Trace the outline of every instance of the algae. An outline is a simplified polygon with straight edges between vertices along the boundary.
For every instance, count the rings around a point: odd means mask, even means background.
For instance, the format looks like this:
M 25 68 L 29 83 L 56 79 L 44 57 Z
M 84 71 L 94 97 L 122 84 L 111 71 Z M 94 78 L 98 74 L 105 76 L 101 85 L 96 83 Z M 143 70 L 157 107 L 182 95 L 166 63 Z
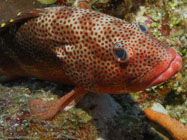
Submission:
M 0 116 L 0 139 L 32 139 L 47 140 L 45 139 L 53 140 L 57 138 L 61 140 L 70 139 L 79 139 L 84 140 L 91 139 L 95 139 L 98 137 L 96 128 L 93 121 L 92 117 L 87 113 L 81 109 L 77 108 L 74 108 L 66 112 L 59 112 L 52 120 L 46 121 L 40 120 L 39 118 L 31 116 L 29 112 L 29 108 L 27 103 L 29 99 L 38 99 L 46 101 L 50 101 L 56 99 L 57 95 L 52 92 L 61 92 L 58 85 L 46 81 L 46 82 L 34 79 L 24 79 L 16 81 L 16 83 L 12 82 L 5 83 L 2 85 L 0 85 L 0 111 L 1 109 Z M 64 91 L 68 90 L 67 86 Z

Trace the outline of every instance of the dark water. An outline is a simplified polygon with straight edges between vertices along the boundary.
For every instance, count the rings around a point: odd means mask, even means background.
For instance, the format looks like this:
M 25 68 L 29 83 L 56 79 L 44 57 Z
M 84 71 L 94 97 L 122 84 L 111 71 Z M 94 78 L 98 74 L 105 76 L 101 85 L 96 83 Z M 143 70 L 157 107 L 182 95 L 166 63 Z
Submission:
M 35 0 L 0 0 L 0 23 L 1 23 L 10 19 L 16 16 L 18 12 L 19 12 L 31 9 L 36 8 L 44 7 L 45 6 L 41 4 Z

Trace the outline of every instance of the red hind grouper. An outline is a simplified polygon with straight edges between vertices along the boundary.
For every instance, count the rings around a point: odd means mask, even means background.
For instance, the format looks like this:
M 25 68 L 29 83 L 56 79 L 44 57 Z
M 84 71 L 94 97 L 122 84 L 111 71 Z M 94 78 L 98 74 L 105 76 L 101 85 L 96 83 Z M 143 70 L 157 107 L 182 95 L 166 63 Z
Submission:
M 43 119 L 47 119 L 51 118 L 61 109 L 68 109 L 64 107 L 74 106 L 88 91 L 98 93 L 122 94 L 142 90 L 165 81 L 174 75 L 181 67 L 182 63 L 182 59 L 174 50 L 150 35 L 144 26 L 136 24 L 130 24 L 120 19 L 101 13 L 86 9 L 73 8 L 67 7 L 54 7 L 50 8 L 38 9 L 24 13 L 6 23 L 1 24 L 0 41 L 0 69 L 1 81 L 5 81 L 17 77 L 25 76 L 48 80 L 62 83 L 75 85 L 77 87 L 58 100 L 48 103 L 42 101 L 34 100 L 29 100 L 30 109 L 31 113 Z

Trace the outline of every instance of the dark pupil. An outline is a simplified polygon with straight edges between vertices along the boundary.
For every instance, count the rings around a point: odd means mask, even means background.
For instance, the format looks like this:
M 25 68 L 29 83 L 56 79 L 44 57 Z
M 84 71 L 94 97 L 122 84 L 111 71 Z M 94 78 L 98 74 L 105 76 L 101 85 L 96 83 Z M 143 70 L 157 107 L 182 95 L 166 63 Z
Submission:
M 146 28 L 142 25 L 140 25 L 140 29 L 144 32 L 146 31 Z
M 124 56 L 124 52 L 125 53 L 123 49 L 119 49 L 115 51 L 117 58 L 118 56 L 121 60 Z

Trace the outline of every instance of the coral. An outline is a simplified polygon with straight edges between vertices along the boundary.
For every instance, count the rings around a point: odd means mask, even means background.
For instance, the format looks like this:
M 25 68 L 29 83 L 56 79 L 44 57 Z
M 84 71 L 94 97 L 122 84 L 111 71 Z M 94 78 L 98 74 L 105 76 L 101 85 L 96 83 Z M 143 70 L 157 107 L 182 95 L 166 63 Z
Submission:
M 144 139 L 158 139 L 169 138 L 162 131 L 160 132 L 161 137 L 153 133 L 152 129 L 159 130 L 153 126 L 149 129 L 147 124 L 151 122 L 144 120 L 144 115 L 142 110 L 156 102 L 160 103 L 167 111 L 170 116 L 187 126 L 187 54 L 186 17 L 186 0 L 160 0 L 155 1 L 151 0 L 144 1 L 115 0 L 80 0 L 80 2 L 84 2 L 95 10 L 104 12 L 108 14 L 122 18 L 129 22 L 137 22 L 145 25 L 148 31 L 154 36 L 174 48 L 183 57 L 183 66 L 180 72 L 170 80 L 160 85 L 142 92 L 134 93 L 131 95 L 117 95 L 113 96 L 123 108 L 122 113 L 114 118 L 116 123 L 113 127 L 112 122 L 108 122 L 109 127 L 105 128 L 109 131 L 108 137 L 112 139 L 123 139 L 125 137 L 129 139 L 141 140 Z M 23 80 L 6 83 L 2 86 L 0 84 L 0 139 L 12 139 L 10 138 L 25 139 L 35 138 L 42 139 L 53 139 L 57 137 L 60 139 L 95 139 L 98 137 L 96 129 L 92 117 L 83 110 L 75 108 L 67 112 L 60 112 L 52 121 L 42 121 L 37 118 L 32 118 L 29 112 L 27 102 L 30 99 L 41 99 L 44 101 L 51 101 L 57 99 L 57 95 L 61 96 L 65 93 L 70 90 L 69 87 L 64 89 L 54 83 L 33 79 L 28 81 Z M 31 6 L 33 8 L 32 4 L 23 0 L 18 0 L 28 4 L 21 5 L 21 2 L 17 2 L 11 5 L 0 4 L 6 8 L 10 6 L 14 14 Z M 58 0 L 57 5 L 74 5 L 75 0 Z M 4 10 L 6 12 L 1 14 L 1 19 L 8 20 L 13 14 Z M 176 123 L 176 129 L 178 127 L 180 123 Z M 168 115 L 163 117 L 168 119 Z M 100 132 L 103 130 L 99 129 L 97 130 Z M 175 126 L 172 124 L 171 129 Z M 92 110 L 93 106 L 89 108 Z M 130 98 L 132 97 L 135 102 Z M 158 123 L 163 123 L 163 121 Z
M 26 140 L 28 139 L 32 139 L 47 140 L 45 139 L 53 140 L 58 138 L 59 140 L 72 139 L 81 139 L 85 140 L 90 139 L 95 139 L 98 137 L 96 128 L 93 121 L 92 117 L 87 113 L 81 109 L 75 108 L 66 112 L 60 112 L 56 115 L 54 119 L 49 121 L 43 121 L 36 117 L 32 117 L 29 112 L 28 103 L 27 105 L 29 99 L 37 99 L 47 101 L 49 101 L 57 99 L 57 95 L 53 94 L 53 92 L 57 93 L 62 94 L 61 87 L 53 83 L 47 82 L 43 82 L 32 79 L 30 80 L 21 80 L 19 81 L 6 83 L 2 85 L 0 83 L 0 139 L 22 139 Z M 68 90 L 68 88 L 65 88 L 64 91 Z
M 55 118 L 51 121 L 42 121 L 36 120 L 32 122 L 31 123 L 30 129 L 28 132 L 27 137 L 33 138 L 33 139 L 38 137 L 39 139 L 43 140 L 47 139 L 52 140 L 55 138 L 56 139 L 81 139 L 85 140 L 90 139 L 96 139 L 97 133 L 97 132 L 93 124 L 92 117 L 82 110 L 80 109 L 71 109 L 70 111 L 66 112 L 62 112 L 55 116 Z
M 187 138 L 187 127 L 186 127 L 178 121 L 175 120 L 170 117 L 169 116 L 159 112 L 155 111 L 151 110 L 153 109 L 148 108 L 144 110 L 145 113 L 148 118 L 153 121 L 159 124 L 167 130 L 173 137 L 174 138 L 177 140 L 186 140 Z

